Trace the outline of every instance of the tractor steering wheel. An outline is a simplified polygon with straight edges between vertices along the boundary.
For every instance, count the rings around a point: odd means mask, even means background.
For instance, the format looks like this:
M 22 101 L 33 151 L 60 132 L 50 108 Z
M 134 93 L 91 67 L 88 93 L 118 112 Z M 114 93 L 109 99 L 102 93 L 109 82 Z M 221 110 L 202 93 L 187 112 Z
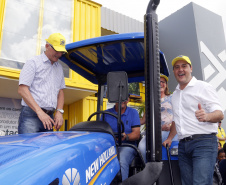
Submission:
M 88 121 L 90 121 L 92 117 L 96 115 L 103 114 L 103 115 L 106 114 L 110 115 L 116 118 L 117 120 L 118 118 L 118 116 L 110 112 L 106 111 L 98 111 L 96 112 L 95 112 L 89 116 Z M 123 124 L 122 120 L 120 120 L 121 122 L 122 127 L 121 132 L 122 133 L 124 133 L 124 129 L 125 131 L 124 126 L 124 122 Z

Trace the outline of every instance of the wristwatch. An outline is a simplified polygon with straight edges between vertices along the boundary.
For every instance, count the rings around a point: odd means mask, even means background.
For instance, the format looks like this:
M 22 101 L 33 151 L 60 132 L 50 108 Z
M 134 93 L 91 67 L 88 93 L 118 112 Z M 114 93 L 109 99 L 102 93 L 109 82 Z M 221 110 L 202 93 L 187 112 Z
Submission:
M 64 112 L 64 110 L 62 109 L 58 109 L 56 110 L 63 114 Z
M 126 133 L 126 137 L 125 140 L 128 141 L 129 141 L 129 137 Z

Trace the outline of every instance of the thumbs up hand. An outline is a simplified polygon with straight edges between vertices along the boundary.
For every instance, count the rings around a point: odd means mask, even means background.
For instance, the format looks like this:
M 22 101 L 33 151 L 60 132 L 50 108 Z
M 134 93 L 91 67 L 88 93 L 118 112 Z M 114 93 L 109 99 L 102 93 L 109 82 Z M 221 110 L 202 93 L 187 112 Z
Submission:
M 202 107 L 200 103 L 198 103 L 198 109 L 195 113 L 195 115 L 199 122 L 204 122 L 208 121 L 208 114 L 206 113 L 204 109 L 202 109 Z
M 200 102 L 198 105 L 198 109 L 201 110 L 202 108 Z

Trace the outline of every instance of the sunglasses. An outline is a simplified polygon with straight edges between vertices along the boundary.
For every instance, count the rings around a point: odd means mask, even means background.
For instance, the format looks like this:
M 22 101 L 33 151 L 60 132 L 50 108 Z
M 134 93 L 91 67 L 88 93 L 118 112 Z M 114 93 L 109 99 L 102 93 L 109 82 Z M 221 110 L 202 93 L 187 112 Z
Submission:
M 65 52 L 56 51 L 52 45 L 50 44 L 49 44 L 52 49 L 56 52 L 58 52 L 63 54 L 67 53 Z

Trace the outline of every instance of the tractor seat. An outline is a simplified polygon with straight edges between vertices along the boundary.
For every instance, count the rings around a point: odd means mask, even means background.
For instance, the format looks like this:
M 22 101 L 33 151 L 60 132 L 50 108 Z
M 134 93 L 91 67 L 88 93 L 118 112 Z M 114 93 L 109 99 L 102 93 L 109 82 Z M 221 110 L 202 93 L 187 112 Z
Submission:
M 71 128 L 70 129 L 69 131 L 80 131 L 97 132 L 101 132 L 111 134 L 114 138 L 115 140 L 115 137 L 112 129 L 109 124 L 105 121 L 88 121 L 84 122 L 81 122 L 75 125 Z

